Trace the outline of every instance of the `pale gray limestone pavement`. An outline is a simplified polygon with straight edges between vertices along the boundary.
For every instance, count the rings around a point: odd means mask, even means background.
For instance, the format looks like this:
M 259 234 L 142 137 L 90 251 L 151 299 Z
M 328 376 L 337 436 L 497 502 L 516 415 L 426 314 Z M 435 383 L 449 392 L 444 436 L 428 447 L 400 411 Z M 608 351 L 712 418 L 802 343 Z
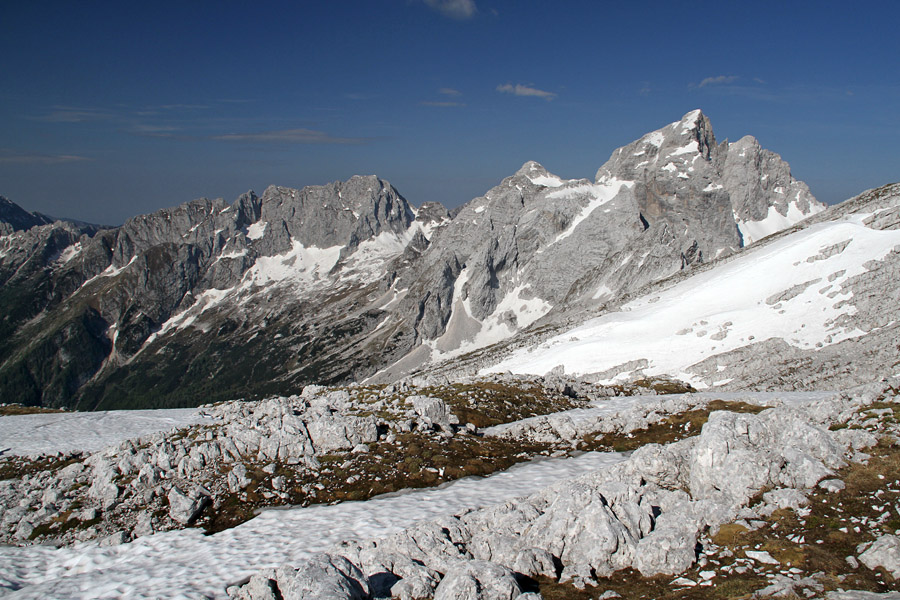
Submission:
M 702 535 L 734 520 L 754 521 L 778 508 L 800 508 L 807 502 L 805 494 L 849 460 L 862 457 L 859 451 L 876 440 L 870 432 L 830 431 L 829 425 L 865 418 L 865 407 L 891 390 L 879 384 L 873 385 L 803 406 L 783 405 L 753 415 L 714 411 L 699 435 L 663 446 L 652 444 L 641 447 L 627 461 L 553 485 L 528 497 L 419 524 L 383 539 L 345 542 L 331 550 L 356 564 L 368 578 L 389 571 L 403 583 L 403 575 L 385 565 L 396 564 L 398 555 L 422 567 L 411 576 L 424 598 L 429 593 L 421 584 L 434 585 L 434 573 L 441 575 L 433 597 L 444 597 L 442 590 L 452 589 L 455 597 L 469 598 L 484 573 L 494 573 L 501 582 L 507 572 L 528 576 L 555 576 L 581 587 L 594 579 L 631 566 L 645 576 L 681 573 L 698 562 L 697 545 Z M 885 536 L 859 556 L 893 570 L 899 545 L 893 536 Z M 793 590 L 821 590 L 820 582 L 791 577 L 773 578 L 766 594 L 776 595 Z M 747 564 L 776 560 L 762 550 L 747 552 Z M 503 597 L 515 597 L 514 579 L 501 586 Z M 758 505 L 750 506 L 749 501 L 764 491 Z
M 298 474 L 318 472 L 320 455 L 369 452 L 368 444 L 400 431 L 432 432 L 438 428 L 443 436 L 454 436 L 458 422 L 442 400 L 410 393 L 386 400 L 364 402 L 344 390 L 309 385 L 300 396 L 270 398 L 256 402 L 231 401 L 204 409 L 214 424 L 150 435 L 145 438 L 125 442 L 87 456 L 76 454 L 65 457 L 72 463 L 55 471 L 41 471 L 18 480 L 0 481 L 0 503 L 7 508 L 0 517 L 0 541 L 30 544 L 50 540 L 61 543 L 98 538 L 122 531 L 127 539 L 192 524 L 211 506 L 229 493 L 241 497 L 254 480 L 250 467 L 265 474 L 265 487 L 259 492 L 274 500 L 285 497 L 286 477 L 275 473 L 275 465 L 290 466 Z M 33 535 L 35 527 L 63 519 L 72 521 L 61 535 L 48 532 L 37 538 Z M 375 408 L 394 417 L 386 421 L 365 413 Z
M 434 600 L 515 600 L 520 597 L 521 591 L 513 571 L 491 562 L 473 560 L 460 563 L 449 570 L 434 591 Z

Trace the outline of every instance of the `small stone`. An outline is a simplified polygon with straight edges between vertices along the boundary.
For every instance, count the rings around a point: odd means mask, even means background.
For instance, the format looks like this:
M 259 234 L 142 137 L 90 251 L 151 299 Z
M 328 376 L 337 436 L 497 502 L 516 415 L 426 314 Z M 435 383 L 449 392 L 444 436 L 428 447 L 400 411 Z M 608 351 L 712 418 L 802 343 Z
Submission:
M 771 565 L 780 565 L 779 561 L 772 557 L 767 551 L 751 550 L 745 551 L 745 555 L 749 558 L 761 563 Z
M 827 479 L 819 482 L 818 486 L 824 490 L 830 492 L 835 493 L 845 489 L 846 486 L 844 482 L 838 479 Z

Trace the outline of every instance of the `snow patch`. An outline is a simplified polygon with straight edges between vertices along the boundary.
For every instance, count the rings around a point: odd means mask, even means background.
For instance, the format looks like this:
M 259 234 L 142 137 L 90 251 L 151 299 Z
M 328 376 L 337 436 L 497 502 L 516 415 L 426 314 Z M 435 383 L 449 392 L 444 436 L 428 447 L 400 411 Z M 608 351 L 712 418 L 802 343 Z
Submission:
M 699 148 L 698 143 L 695 139 L 688 143 L 688 144 L 673 151 L 668 156 L 679 156 L 679 155 L 695 153 L 699 152 Z
M 57 263 L 61 265 L 69 262 L 82 251 L 82 246 L 81 242 L 78 242 L 73 245 L 69 246 L 63 250 L 57 260 Z
M 397 256 L 401 255 L 418 230 L 425 232 L 420 223 L 416 223 L 401 234 L 385 231 L 375 237 L 360 243 L 355 252 L 348 257 L 342 266 L 339 278 L 343 281 L 360 281 L 369 282 L 382 275 L 384 271 L 384 265 Z
M 485 478 L 464 478 L 436 489 L 412 490 L 378 497 L 365 501 L 265 511 L 255 518 L 231 529 L 207 537 L 196 527 L 141 537 L 130 543 L 105 548 L 89 543 L 58 549 L 46 546 L 0 547 L 0 580 L 30 597 L 84 599 L 101 597 L 154 598 L 205 598 L 226 599 L 225 584 L 245 579 L 261 569 L 297 563 L 344 540 L 382 538 L 419 523 L 524 496 L 561 480 L 576 477 L 625 460 L 623 454 L 589 452 L 573 458 L 540 460 L 522 464 Z
M 134 439 L 160 431 L 166 431 L 196 423 L 211 422 L 208 418 L 202 416 L 196 408 L 186 409 L 128 410 L 90 412 L 69 412 L 8 416 L 0 417 L 0 448 L 9 454 L 23 456 L 76 451 L 95 452 L 128 439 Z
M 766 217 L 758 221 L 744 221 L 737 218 L 737 224 L 745 246 L 773 234 L 788 228 L 792 226 L 818 211 L 802 212 L 795 202 L 791 202 L 788 206 L 787 215 L 780 214 L 774 206 L 770 206 Z
M 586 194 L 589 198 L 588 203 L 579 214 L 575 216 L 567 229 L 561 233 L 541 251 L 553 245 L 570 236 L 581 222 L 585 220 L 593 211 L 610 201 L 620 192 L 623 187 L 630 188 L 635 184 L 630 181 L 622 181 L 612 178 L 596 184 L 584 184 L 573 187 L 569 187 L 547 194 L 548 199 L 573 197 Z
M 665 139 L 664 134 L 658 131 L 654 131 L 644 136 L 641 140 L 658 148 L 661 146 Z
M 263 221 L 259 221 L 250 225 L 247 229 L 246 233 L 246 237 L 251 240 L 256 240 L 260 239 L 264 237 L 268 222 Z
M 290 250 L 284 254 L 267 257 L 259 257 L 254 265 L 244 274 L 243 283 L 244 287 L 257 286 L 264 286 L 287 281 L 299 284 L 309 284 L 319 281 L 333 268 L 339 259 L 342 246 L 335 246 L 322 249 L 314 246 L 306 248 L 300 241 L 294 239 Z
M 545 187 L 550 187 L 554 188 L 562 186 L 565 183 L 560 178 L 552 175 L 548 176 L 541 175 L 536 177 L 528 177 L 533 184 Z

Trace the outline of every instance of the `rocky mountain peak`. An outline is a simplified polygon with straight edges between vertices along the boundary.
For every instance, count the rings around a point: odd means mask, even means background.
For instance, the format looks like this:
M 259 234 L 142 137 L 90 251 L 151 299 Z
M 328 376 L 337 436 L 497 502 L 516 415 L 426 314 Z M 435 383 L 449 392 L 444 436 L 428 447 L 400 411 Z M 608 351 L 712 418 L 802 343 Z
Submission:
M 645 135 L 630 144 L 616 150 L 609 159 L 596 173 L 596 181 L 607 181 L 613 179 L 633 181 L 683 173 L 682 178 L 687 179 L 696 167 L 695 163 L 699 158 L 711 163 L 717 160 L 717 144 L 710 120 L 699 109 L 688 113 L 679 121 L 672 123 Z
M 429 201 L 422 204 L 416 211 L 416 221 L 425 224 L 438 224 L 450 220 L 450 213 L 443 205 L 438 202 Z

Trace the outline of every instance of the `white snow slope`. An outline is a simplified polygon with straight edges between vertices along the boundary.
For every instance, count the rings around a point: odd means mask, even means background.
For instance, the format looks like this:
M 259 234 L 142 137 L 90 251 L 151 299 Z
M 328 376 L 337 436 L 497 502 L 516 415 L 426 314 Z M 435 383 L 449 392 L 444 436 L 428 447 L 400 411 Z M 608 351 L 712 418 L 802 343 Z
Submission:
M 97 412 L 71 412 L 8 416 L 0 417 L 0 455 L 30 455 L 77 451 L 94 452 L 127 439 L 134 439 L 160 431 L 167 431 L 175 428 L 206 421 L 197 408 L 185 409 L 101 411 Z
M 758 248 L 750 247 L 728 263 L 681 281 L 667 289 L 636 299 L 615 312 L 598 317 L 532 348 L 522 348 L 498 364 L 483 370 L 481 374 L 506 372 L 543 375 L 561 364 L 569 375 L 603 374 L 606 382 L 626 379 L 632 372 L 621 367 L 627 363 L 644 359 L 650 364 L 642 370 L 644 375 L 669 375 L 703 388 L 709 385 L 688 371 L 690 366 L 718 354 L 771 338 L 781 338 L 790 345 L 803 349 L 814 349 L 864 334 L 859 330 L 842 326 L 838 317 L 854 314 L 850 290 L 842 287 L 849 279 L 866 271 L 867 261 L 880 260 L 900 244 L 900 230 L 873 230 L 862 224 L 867 215 L 858 215 L 815 225 Z M 728 383 L 725 379 L 712 385 Z

